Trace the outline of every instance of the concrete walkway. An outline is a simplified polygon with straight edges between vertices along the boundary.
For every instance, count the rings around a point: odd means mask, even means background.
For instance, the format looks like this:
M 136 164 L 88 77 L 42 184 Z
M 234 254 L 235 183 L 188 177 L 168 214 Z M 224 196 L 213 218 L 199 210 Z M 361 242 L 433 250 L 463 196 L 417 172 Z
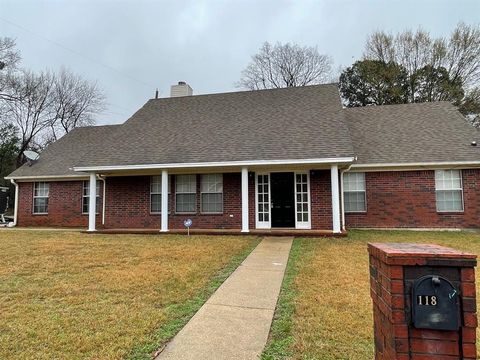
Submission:
M 156 360 L 173 359 L 217 360 L 224 359 L 257 359 L 266 344 L 286 266 L 293 238 L 266 237 L 220 287 L 158 356 Z

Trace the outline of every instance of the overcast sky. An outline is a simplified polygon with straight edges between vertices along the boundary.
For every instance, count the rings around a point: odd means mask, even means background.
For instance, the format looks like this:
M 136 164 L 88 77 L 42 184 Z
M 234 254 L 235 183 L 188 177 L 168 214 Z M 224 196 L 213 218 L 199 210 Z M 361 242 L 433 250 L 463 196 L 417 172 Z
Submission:
M 64 66 L 88 79 L 97 81 L 106 94 L 108 101 L 108 110 L 97 119 L 100 124 L 123 122 L 149 99 L 154 96 L 155 88 L 159 88 L 160 96 L 169 96 L 169 86 L 181 80 L 188 82 L 196 94 L 233 91 L 243 69 L 263 42 L 289 42 L 318 47 L 319 51 L 333 57 L 336 67 L 349 65 L 361 57 L 366 36 L 377 28 L 393 32 L 421 26 L 435 36 L 447 36 L 459 21 L 477 25 L 480 21 L 480 0 L 382 1 L 278 1 L 99 1 L 44 1 L 0 0 L 0 36 L 14 37 L 22 56 L 22 66 L 31 69 L 57 69 Z

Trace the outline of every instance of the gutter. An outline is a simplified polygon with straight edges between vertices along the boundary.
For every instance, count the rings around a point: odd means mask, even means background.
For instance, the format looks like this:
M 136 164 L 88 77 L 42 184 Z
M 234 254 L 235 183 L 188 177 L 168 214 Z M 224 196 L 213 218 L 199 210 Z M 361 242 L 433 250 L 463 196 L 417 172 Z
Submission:
M 18 213 L 19 192 L 19 188 L 18 183 L 16 183 L 14 179 L 10 179 L 11 183 L 15 186 L 15 192 L 14 211 L 14 220 L 13 222 L 8 224 L 8 227 L 14 227 L 17 225 Z
M 133 170 L 147 170 L 170 169 L 198 168 L 219 167 L 234 167 L 257 166 L 290 165 L 308 165 L 331 164 L 348 164 L 354 161 L 355 157 L 339 157 L 337 158 L 300 159 L 265 160 L 240 161 L 222 162 L 207 162 L 185 163 L 144 164 L 142 165 L 117 165 L 99 166 L 73 167 L 73 170 L 77 172 L 101 172 L 110 171 Z
M 423 162 L 401 163 L 387 163 L 353 164 L 351 165 L 352 171 L 358 170 L 361 171 L 380 171 L 389 170 L 393 171 L 410 170 L 408 169 L 416 170 L 420 169 L 451 168 L 462 168 L 469 167 L 473 168 L 480 167 L 480 161 L 451 161 L 447 162 Z
M 73 175 L 42 175 L 20 176 L 8 176 L 4 178 L 7 180 L 14 180 L 27 182 L 30 181 L 61 181 L 84 180 L 88 180 L 88 176 L 75 174 Z

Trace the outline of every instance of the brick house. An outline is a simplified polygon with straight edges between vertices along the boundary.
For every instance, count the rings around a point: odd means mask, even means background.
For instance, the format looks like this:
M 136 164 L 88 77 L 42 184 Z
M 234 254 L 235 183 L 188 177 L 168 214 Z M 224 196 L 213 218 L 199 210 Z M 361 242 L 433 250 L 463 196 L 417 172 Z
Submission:
M 335 84 L 282 89 L 251 91 L 193 96 L 189 84 L 173 85 L 171 98 L 151 99 L 123 124 L 78 128 L 44 150 L 33 164 L 26 164 L 8 176 L 16 186 L 15 225 L 22 226 L 88 227 L 89 232 L 99 229 L 147 229 L 165 232 L 183 229 L 183 220 L 190 218 L 196 231 L 267 232 L 279 230 L 339 233 L 349 227 L 392 228 L 480 228 L 480 148 L 475 146 L 479 138 L 478 130 L 470 126 L 451 104 L 442 102 L 343 109 Z

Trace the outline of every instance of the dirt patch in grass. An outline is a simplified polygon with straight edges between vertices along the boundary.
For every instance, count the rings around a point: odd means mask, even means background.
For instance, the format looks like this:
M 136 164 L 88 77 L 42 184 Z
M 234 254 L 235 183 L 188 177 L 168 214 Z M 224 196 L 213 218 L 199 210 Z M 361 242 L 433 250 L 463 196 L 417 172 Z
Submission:
M 71 232 L 1 231 L 0 236 L 0 358 L 43 359 L 61 358 L 76 359 L 90 359 L 146 358 L 163 342 L 174 335 L 259 241 L 256 237 L 213 236 L 89 235 Z
M 480 234 L 463 232 L 351 231 L 348 238 L 335 239 L 329 238 L 307 239 L 296 239 L 292 248 L 295 252 L 294 260 L 289 262 L 269 340 L 263 355 L 263 359 L 347 359 L 370 360 L 374 356 L 372 306 L 369 291 L 368 255 L 366 244 L 370 242 L 409 242 L 434 243 L 480 254 Z M 281 305 L 287 303 L 288 312 Z M 476 288 L 480 296 L 480 286 Z

